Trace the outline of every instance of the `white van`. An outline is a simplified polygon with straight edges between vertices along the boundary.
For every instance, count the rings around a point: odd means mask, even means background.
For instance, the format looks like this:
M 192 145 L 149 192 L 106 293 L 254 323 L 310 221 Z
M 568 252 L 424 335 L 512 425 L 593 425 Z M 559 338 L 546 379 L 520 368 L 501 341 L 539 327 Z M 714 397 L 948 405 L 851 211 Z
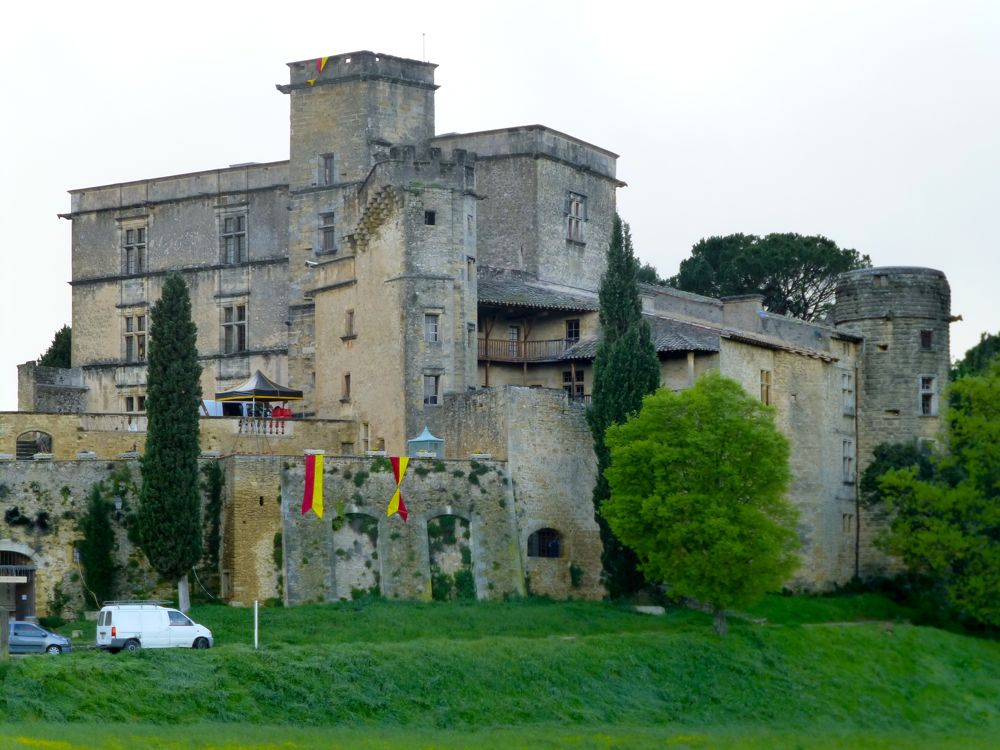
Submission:
M 136 651 L 142 648 L 160 648 L 179 647 L 203 649 L 211 647 L 214 641 L 210 630 L 194 622 L 180 611 L 159 606 L 159 602 L 106 602 L 104 607 L 100 610 L 97 622 L 96 646 L 116 654 L 119 650 Z

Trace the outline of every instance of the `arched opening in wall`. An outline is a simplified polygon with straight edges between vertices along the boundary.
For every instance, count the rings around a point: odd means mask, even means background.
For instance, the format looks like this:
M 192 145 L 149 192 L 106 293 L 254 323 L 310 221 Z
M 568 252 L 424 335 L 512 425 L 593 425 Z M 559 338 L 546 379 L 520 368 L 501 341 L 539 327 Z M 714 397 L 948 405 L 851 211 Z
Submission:
M 0 543 L 0 607 L 13 614 L 16 620 L 23 620 L 35 616 L 35 565 L 27 554 L 6 549 Z
M 374 516 L 357 513 L 350 513 L 334 518 L 332 523 L 335 556 L 334 565 L 334 578 L 337 598 L 343 600 L 357 599 L 368 594 L 378 595 L 380 591 L 380 580 L 378 546 L 378 521 Z
M 432 598 L 437 601 L 443 601 L 457 599 L 476 599 L 475 581 L 472 569 L 469 522 L 465 519 L 455 515 L 440 515 L 429 520 L 427 526 L 429 557 L 429 565 L 431 574 Z
M 561 536 L 557 530 L 550 528 L 545 528 L 534 532 L 528 537 L 527 548 L 528 557 L 558 558 L 561 557 L 562 549 L 562 543 Z
M 52 453 L 52 436 L 48 433 L 41 431 L 29 431 L 23 433 L 17 437 L 16 444 L 16 456 L 17 460 L 30 460 L 37 453 Z

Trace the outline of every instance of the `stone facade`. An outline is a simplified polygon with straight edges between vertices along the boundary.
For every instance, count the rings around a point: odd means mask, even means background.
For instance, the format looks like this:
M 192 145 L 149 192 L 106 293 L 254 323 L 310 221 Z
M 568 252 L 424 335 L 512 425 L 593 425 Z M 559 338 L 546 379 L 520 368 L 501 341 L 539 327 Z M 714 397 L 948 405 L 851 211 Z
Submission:
M 282 597 L 289 602 L 340 599 L 377 587 L 385 595 L 429 598 L 451 586 L 482 597 L 530 591 L 558 596 L 601 597 L 600 544 L 590 500 L 596 469 L 585 413 L 600 334 L 597 294 L 615 209 L 617 154 L 540 125 L 435 136 L 433 64 L 370 52 L 290 63 L 290 82 L 277 86 L 290 102 L 290 159 L 71 191 L 73 235 L 73 370 L 52 372 L 26 364 L 19 373 L 19 414 L 0 414 L 0 453 L 69 461 L 85 450 L 105 459 L 143 450 L 148 312 L 168 272 L 181 272 L 191 292 L 206 399 L 245 380 L 256 369 L 304 394 L 292 421 L 233 416 L 202 419 L 201 447 L 227 457 L 220 574 L 224 595 L 235 602 Z M 857 478 L 878 442 L 936 435 L 948 363 L 949 292 L 943 274 L 927 269 L 889 268 L 853 272 L 842 279 L 832 320 L 810 324 L 765 313 L 757 294 L 720 300 L 644 284 L 641 299 L 661 363 L 661 385 L 675 390 L 690 387 L 701 373 L 717 369 L 776 407 L 778 425 L 791 440 L 793 480 L 789 495 L 800 511 L 803 564 L 793 585 L 819 590 L 889 565 L 872 546 L 873 528 L 857 504 Z M 383 518 L 378 506 L 388 498 L 385 472 L 370 471 L 369 450 L 400 454 L 426 426 L 445 442 L 445 470 L 410 476 L 416 504 L 409 524 Z M 329 457 L 331 515 L 323 524 L 297 513 L 302 453 L 323 448 Z M 473 451 L 491 455 L 478 487 L 468 487 Z M 368 473 L 363 487 L 342 481 Z

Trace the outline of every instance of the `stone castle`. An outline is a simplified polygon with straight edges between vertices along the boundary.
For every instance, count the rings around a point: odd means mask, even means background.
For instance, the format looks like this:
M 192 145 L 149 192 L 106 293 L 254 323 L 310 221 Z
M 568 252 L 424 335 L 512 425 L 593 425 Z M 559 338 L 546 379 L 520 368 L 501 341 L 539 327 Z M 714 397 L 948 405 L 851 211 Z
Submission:
M 16 522 L 0 529 L 0 603 L 5 596 L 24 615 L 44 611 L 57 583 L 64 592 L 78 589 L 73 520 L 91 483 L 123 466 L 134 474 L 143 443 L 148 313 L 168 272 L 180 270 L 191 292 L 206 399 L 259 371 L 304 393 L 292 420 L 229 414 L 202 418 L 204 461 L 220 461 L 226 476 L 218 567 L 222 596 L 236 603 L 281 596 L 287 603 L 337 599 L 371 589 L 389 596 L 428 598 L 460 585 L 480 598 L 532 592 L 558 596 L 601 597 L 599 539 L 590 499 L 596 470 L 585 413 L 599 336 L 597 297 L 615 207 L 617 154 L 540 125 L 434 135 L 434 65 L 369 51 L 291 63 L 289 83 L 277 87 L 290 101 L 290 159 L 71 191 L 72 252 L 73 368 L 59 371 L 26 363 L 19 370 L 19 412 L 0 415 L 0 499 Z M 948 379 L 950 304 L 948 282 L 938 270 L 894 267 L 854 271 L 841 278 L 831 319 L 810 323 L 763 312 L 759 295 L 716 300 L 664 287 L 642 286 L 643 304 L 659 354 L 663 387 L 685 389 L 705 370 L 719 370 L 777 409 L 777 422 L 792 443 L 792 499 L 801 511 L 802 566 L 793 585 L 818 590 L 881 570 L 886 562 L 872 546 L 873 528 L 858 506 L 857 480 L 877 443 L 937 435 L 940 391 Z M 443 441 L 435 457 L 414 461 L 404 484 L 411 519 L 385 518 L 384 507 L 394 487 L 381 455 L 402 453 L 425 428 Z M 327 451 L 326 519 L 299 515 L 304 449 Z M 123 544 L 121 565 L 136 567 L 134 550 Z

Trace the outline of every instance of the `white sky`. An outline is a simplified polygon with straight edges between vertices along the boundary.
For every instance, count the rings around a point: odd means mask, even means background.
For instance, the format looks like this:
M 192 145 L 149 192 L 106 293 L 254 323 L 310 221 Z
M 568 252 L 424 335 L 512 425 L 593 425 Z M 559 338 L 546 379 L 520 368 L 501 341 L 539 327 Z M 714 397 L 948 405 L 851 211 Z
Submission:
M 951 280 L 953 312 L 965 318 L 952 327 L 952 357 L 959 357 L 986 331 L 1000 331 L 1000 269 L 995 238 L 1000 206 L 1000 3 L 987 0 L 893 1 L 614 2 L 308 3 L 216 2 L 56 2 L 7 4 L 0 36 L 0 227 L 3 245 L 0 278 L 0 410 L 16 409 L 16 365 L 42 354 L 57 329 L 71 320 L 70 225 L 55 215 L 69 210 L 68 189 L 288 158 L 288 99 L 273 87 L 288 80 L 286 62 L 363 49 L 421 59 L 426 33 L 426 59 L 437 63 L 437 133 L 542 123 L 621 154 L 618 175 L 630 185 L 619 192 L 619 210 L 632 227 L 637 255 L 668 277 L 703 236 L 780 231 L 820 234 L 870 255 L 875 265 L 919 265 L 942 269 Z

